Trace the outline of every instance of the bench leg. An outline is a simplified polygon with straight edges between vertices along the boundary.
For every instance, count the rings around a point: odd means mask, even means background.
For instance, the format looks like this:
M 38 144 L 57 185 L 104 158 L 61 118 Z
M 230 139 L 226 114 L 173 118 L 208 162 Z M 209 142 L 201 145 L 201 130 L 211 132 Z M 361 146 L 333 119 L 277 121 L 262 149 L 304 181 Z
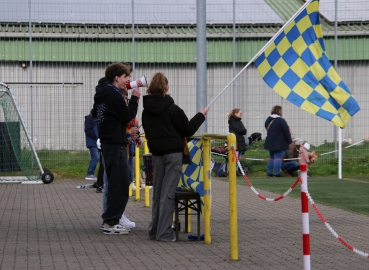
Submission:
M 179 241 L 179 216 L 178 201 L 179 200 L 175 199 L 175 227 L 176 241 Z
M 188 216 L 189 218 L 188 213 L 188 204 L 189 200 L 184 200 L 185 212 L 185 232 L 188 233 Z

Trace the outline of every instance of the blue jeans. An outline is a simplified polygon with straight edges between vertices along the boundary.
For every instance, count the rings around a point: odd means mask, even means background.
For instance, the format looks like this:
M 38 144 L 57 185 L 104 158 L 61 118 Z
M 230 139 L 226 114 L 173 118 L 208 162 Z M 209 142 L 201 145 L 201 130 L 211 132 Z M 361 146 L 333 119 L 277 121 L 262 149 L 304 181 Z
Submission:
M 241 158 L 245 152 L 246 151 L 239 151 L 241 152 L 237 151 L 236 150 L 236 155 L 237 155 L 239 162 Z
M 87 173 L 87 175 L 94 175 L 95 170 L 98 162 L 99 161 L 99 157 L 98 148 L 96 147 L 89 147 L 90 155 L 91 159 L 89 165 Z
M 295 171 L 299 170 L 299 163 L 296 161 L 289 161 L 284 163 L 283 163 L 281 167 L 282 171 L 285 171 L 291 174 L 292 173 Z
M 237 151 L 236 150 L 236 154 L 240 163 L 241 160 L 240 160 L 243 155 L 245 152 L 246 151 L 239 151 L 241 152 Z M 236 165 L 236 171 L 240 170 L 239 169 L 238 162 Z M 240 171 L 239 171 L 240 173 L 242 172 Z
M 282 163 L 282 159 L 285 153 L 285 150 L 280 150 L 276 151 L 269 151 L 270 158 L 267 165 L 267 173 L 276 175 L 280 174 L 281 167 Z

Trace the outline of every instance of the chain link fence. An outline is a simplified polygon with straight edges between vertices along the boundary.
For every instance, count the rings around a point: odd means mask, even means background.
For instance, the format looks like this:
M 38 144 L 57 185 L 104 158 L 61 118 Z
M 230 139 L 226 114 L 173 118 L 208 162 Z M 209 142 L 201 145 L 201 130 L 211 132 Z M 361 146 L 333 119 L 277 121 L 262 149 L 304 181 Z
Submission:
M 196 86 L 196 39 L 197 1 L 162 1 L 152 4 L 147 1 L 108 1 L 101 3 L 94 1 L 83 2 L 35 1 L 3 2 L 0 12 L 0 71 L 1 81 L 7 84 L 13 92 L 33 142 L 42 162 L 48 162 L 47 168 L 55 170 L 62 164 L 80 162 L 87 164 L 90 154 L 85 146 L 84 119 L 92 107 L 95 88 L 109 63 L 117 61 L 128 62 L 134 67 L 133 80 L 145 75 L 149 82 L 154 73 L 160 71 L 165 73 L 169 81 L 171 94 L 177 104 L 184 109 L 190 119 L 197 111 L 196 104 L 197 91 Z M 207 44 L 207 101 L 211 102 L 218 94 L 302 5 L 303 1 L 294 0 L 264 1 L 237 1 L 224 3 L 220 1 L 208 0 L 206 6 Z M 369 55 L 369 6 L 366 0 L 356 1 L 356 5 L 347 6 L 339 2 L 337 29 L 334 16 L 336 0 L 321 1 L 321 18 L 328 56 L 362 108 L 350 121 L 342 133 L 344 146 L 359 143 L 343 152 L 343 158 L 365 159 L 369 153 L 364 139 L 369 136 L 367 121 L 369 105 L 368 85 Z M 264 123 L 274 105 L 283 105 L 283 116 L 289 124 L 294 136 L 307 140 L 318 153 L 325 153 L 337 149 L 338 130 L 332 123 L 305 112 L 285 100 L 268 87 L 260 76 L 255 66 L 251 64 L 219 98 L 213 103 L 207 116 L 206 129 L 209 133 L 228 133 L 227 115 L 234 108 L 241 108 L 243 112 L 243 122 L 249 133 L 260 132 L 265 137 Z M 247 151 L 245 156 L 265 158 L 269 155 L 260 144 L 256 151 Z M 319 159 L 323 164 L 337 158 L 336 151 Z M 141 103 L 137 115 L 140 123 L 142 108 Z M 140 90 L 145 95 L 145 87 Z

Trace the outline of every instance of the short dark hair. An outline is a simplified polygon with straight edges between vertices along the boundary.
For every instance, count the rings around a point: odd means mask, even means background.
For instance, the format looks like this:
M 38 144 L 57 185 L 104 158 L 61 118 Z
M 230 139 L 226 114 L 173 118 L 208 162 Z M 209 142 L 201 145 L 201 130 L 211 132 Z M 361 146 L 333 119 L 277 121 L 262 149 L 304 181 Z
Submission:
M 120 77 L 121 76 L 124 74 L 129 77 L 132 71 L 132 67 L 130 65 L 121 63 L 122 62 L 116 62 L 111 64 L 106 68 L 105 72 L 105 76 L 108 81 L 112 83 L 113 82 L 115 77 L 118 76 Z

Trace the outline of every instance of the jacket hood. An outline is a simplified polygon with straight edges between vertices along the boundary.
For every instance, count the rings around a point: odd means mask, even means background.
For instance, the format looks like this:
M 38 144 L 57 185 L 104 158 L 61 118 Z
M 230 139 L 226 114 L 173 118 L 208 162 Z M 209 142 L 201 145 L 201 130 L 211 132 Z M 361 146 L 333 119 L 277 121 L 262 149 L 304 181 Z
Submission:
M 98 84 L 95 88 L 95 91 L 98 92 L 104 89 L 105 89 L 105 88 L 109 82 L 108 81 L 106 78 L 107 77 L 105 77 L 101 78 L 98 82 Z
M 108 87 L 108 83 L 109 83 L 105 77 L 104 77 L 100 79 L 97 86 L 96 87 L 96 93 L 94 97 L 94 99 L 95 103 L 99 104 L 102 103 L 111 91 L 116 91 L 112 88 Z
M 159 115 L 163 113 L 170 105 L 174 104 L 174 100 L 168 95 L 163 96 L 161 95 L 147 95 L 143 97 L 143 106 L 146 111 L 152 114 Z

